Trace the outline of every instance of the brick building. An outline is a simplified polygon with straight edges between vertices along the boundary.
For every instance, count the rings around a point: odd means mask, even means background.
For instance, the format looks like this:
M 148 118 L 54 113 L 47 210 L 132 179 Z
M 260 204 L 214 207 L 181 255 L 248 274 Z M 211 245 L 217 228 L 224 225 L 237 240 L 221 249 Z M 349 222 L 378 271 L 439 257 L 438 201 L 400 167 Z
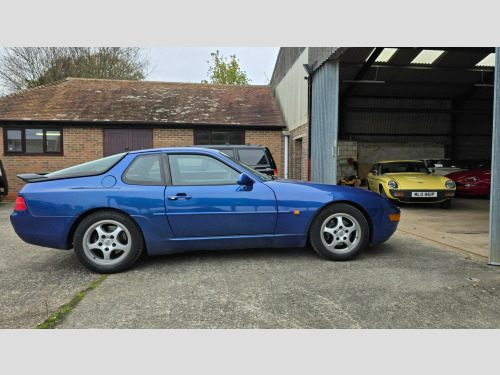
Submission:
M 282 131 L 284 127 L 271 87 L 266 85 L 224 85 L 68 78 L 55 83 L 0 98 L 0 144 L 2 148 L 2 159 L 9 181 L 9 198 L 13 199 L 23 184 L 21 180 L 16 178 L 16 174 L 47 172 L 53 171 L 127 150 L 177 146 L 216 144 L 253 144 L 268 146 L 276 160 L 279 175 L 283 173 Z

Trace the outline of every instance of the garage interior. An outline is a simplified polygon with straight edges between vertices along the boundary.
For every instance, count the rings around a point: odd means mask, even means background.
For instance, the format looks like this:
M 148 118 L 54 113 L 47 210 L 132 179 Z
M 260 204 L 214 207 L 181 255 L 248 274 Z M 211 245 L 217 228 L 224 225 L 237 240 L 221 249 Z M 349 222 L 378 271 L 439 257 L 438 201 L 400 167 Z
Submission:
M 500 82 L 499 73 L 494 70 L 498 62 L 499 49 L 492 47 L 422 47 L 372 48 L 351 47 L 347 48 L 332 48 L 330 58 L 315 61 L 316 53 L 304 67 L 312 77 L 312 98 L 310 132 L 311 138 L 311 174 L 313 181 L 324 182 L 319 178 L 336 181 L 336 174 L 329 165 L 333 153 L 337 167 L 345 156 L 339 152 L 343 142 L 356 142 L 360 178 L 368 172 L 372 164 L 380 160 L 435 158 L 449 157 L 457 162 L 492 160 L 493 170 L 497 164 L 495 153 L 499 149 L 498 140 L 499 105 L 494 100 Z M 489 247 L 489 264 L 500 265 L 500 235 L 497 229 L 498 217 L 498 195 L 496 191 L 498 176 L 493 172 L 491 185 Z M 338 135 L 330 142 L 328 135 L 332 132 Z
M 370 48 L 348 48 L 339 56 L 339 140 L 357 141 L 359 162 L 368 166 L 373 162 L 370 143 L 385 151 L 381 154 L 388 159 L 400 159 L 403 153 L 408 158 L 449 158 L 457 162 L 491 159 L 494 85 L 494 48 L 468 48 L 420 47 Z
M 497 142 L 497 136 L 493 137 L 494 116 L 498 117 L 498 107 L 494 110 L 495 80 L 498 86 L 498 76 L 495 72 L 495 48 L 467 48 L 463 47 L 441 48 L 422 47 L 418 48 L 348 48 L 339 57 L 339 116 L 338 139 L 358 141 L 358 157 L 361 166 L 364 157 L 362 143 L 378 145 L 386 150 L 394 150 L 394 154 L 386 154 L 392 160 L 428 151 L 426 147 L 439 146 L 442 150 L 443 155 L 427 155 L 427 157 L 446 157 L 458 162 L 469 160 L 492 160 L 492 141 Z M 495 225 L 498 221 L 496 209 L 498 205 L 496 193 L 491 195 L 489 264 L 498 264 L 499 252 L 496 248 L 500 245 L 498 231 Z M 493 174 L 491 179 L 499 179 Z M 403 148 L 393 146 L 402 144 Z

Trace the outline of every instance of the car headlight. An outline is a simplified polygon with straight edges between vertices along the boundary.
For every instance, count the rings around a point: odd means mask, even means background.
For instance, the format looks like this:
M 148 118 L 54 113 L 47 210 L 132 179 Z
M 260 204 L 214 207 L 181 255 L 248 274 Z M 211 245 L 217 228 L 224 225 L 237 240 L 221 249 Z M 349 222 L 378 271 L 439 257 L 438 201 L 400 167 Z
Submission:
M 455 183 L 451 180 L 447 180 L 445 183 L 446 188 L 450 189 L 455 187 Z
M 391 179 L 388 183 L 388 187 L 392 189 L 394 189 L 398 187 L 398 183 L 397 185 L 396 181 L 392 180 Z

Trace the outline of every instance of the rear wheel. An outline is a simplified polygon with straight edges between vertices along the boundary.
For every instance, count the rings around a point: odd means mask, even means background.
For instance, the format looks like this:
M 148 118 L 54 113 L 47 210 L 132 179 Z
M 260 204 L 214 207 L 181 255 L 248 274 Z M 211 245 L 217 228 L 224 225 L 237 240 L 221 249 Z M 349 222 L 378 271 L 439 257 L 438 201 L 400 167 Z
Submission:
M 369 228 L 367 220 L 361 212 L 356 208 L 348 204 L 340 203 L 331 205 L 319 212 L 312 222 L 309 234 L 310 242 L 314 250 L 320 255 L 331 260 L 348 260 L 353 258 L 367 246 L 369 239 Z
M 125 215 L 117 212 L 109 211 L 101 211 L 90 215 L 82 221 L 75 231 L 74 240 L 74 247 L 75 253 L 80 262 L 87 267 L 92 270 L 99 273 L 114 273 L 123 271 L 133 265 L 141 254 L 144 246 L 143 241 L 142 234 L 136 224 L 129 218 Z

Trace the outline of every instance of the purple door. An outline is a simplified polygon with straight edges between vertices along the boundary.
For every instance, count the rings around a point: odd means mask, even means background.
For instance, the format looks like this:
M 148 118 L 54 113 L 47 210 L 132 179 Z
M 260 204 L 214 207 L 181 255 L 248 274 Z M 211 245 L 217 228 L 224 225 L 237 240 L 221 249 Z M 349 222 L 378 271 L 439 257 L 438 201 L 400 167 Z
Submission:
M 153 144 L 152 140 L 153 138 L 151 129 L 104 129 L 104 157 L 128 151 L 153 148 Z

